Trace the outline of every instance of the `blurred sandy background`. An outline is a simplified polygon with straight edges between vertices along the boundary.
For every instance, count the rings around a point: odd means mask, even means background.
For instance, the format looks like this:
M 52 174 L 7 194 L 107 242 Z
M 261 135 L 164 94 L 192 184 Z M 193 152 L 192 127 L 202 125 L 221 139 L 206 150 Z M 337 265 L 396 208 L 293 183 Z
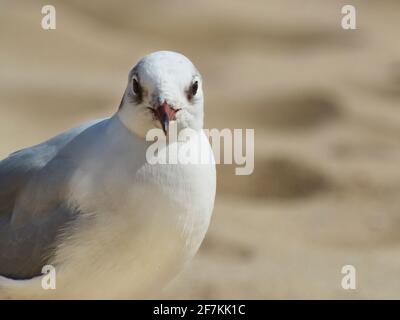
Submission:
M 161 49 L 180 51 L 192 59 L 205 78 L 206 106 L 206 128 L 256 128 L 256 161 L 254 174 L 248 177 L 234 176 L 232 166 L 218 166 L 219 182 L 215 213 L 207 239 L 192 264 L 160 297 L 171 298 L 400 298 L 400 12 L 400 1 L 310 1 L 306 0 L 278 1 L 77 1 L 2 1 L 0 6 L 0 158 L 13 151 L 36 143 L 89 119 L 111 115 L 118 107 L 126 82 L 129 68 L 144 54 Z M 355 4 L 357 11 L 357 31 L 346 31 L 340 27 L 342 4 Z M 46 4 L 54 4 L 57 11 L 57 29 L 49 32 L 41 29 L 41 7 Z M 341 266 L 351 264 L 357 268 L 357 290 L 344 291 L 341 287 Z

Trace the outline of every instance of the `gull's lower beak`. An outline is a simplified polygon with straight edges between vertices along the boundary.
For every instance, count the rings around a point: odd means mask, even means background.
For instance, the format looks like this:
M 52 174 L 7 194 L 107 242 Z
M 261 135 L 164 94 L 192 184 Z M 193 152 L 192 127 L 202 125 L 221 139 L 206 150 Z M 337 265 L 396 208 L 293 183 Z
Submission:
M 176 113 L 178 110 L 173 109 L 167 102 L 163 102 L 155 111 L 155 114 L 160 123 L 165 134 L 166 136 L 169 128 L 169 122 L 176 119 Z

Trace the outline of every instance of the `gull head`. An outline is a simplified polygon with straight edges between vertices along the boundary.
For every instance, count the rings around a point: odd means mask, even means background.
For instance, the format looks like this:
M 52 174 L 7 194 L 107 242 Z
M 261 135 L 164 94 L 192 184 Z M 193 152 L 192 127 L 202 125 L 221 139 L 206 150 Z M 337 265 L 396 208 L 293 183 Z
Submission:
M 161 128 L 167 136 L 171 124 L 176 124 L 178 132 L 182 129 L 187 128 L 198 130 L 202 129 L 204 113 L 203 108 L 203 101 L 202 79 L 196 68 L 188 58 L 179 53 L 168 51 L 158 51 L 145 56 L 132 69 L 129 74 L 127 86 L 117 114 L 124 125 L 131 131 L 141 137 L 145 137 L 149 130 L 155 128 Z

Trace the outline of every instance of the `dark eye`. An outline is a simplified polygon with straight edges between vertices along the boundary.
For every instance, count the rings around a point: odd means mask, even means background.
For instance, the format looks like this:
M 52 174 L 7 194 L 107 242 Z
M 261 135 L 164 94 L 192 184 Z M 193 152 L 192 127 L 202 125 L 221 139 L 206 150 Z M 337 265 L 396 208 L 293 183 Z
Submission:
M 141 88 L 137 80 L 134 77 L 132 85 L 133 91 L 136 95 L 140 97 L 141 93 Z
M 195 96 L 198 90 L 198 81 L 196 81 L 192 84 L 191 91 L 191 96 Z

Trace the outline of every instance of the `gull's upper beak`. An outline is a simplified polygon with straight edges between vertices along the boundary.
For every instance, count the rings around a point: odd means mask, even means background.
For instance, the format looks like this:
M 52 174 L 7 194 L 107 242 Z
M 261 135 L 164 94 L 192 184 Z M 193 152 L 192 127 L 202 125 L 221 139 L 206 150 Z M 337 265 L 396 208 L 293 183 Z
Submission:
M 167 134 L 169 127 L 169 122 L 172 120 L 176 120 L 176 112 L 180 110 L 176 110 L 170 106 L 167 102 L 163 102 L 158 108 L 154 110 L 154 113 L 157 118 L 160 122 L 165 135 L 167 135 Z

